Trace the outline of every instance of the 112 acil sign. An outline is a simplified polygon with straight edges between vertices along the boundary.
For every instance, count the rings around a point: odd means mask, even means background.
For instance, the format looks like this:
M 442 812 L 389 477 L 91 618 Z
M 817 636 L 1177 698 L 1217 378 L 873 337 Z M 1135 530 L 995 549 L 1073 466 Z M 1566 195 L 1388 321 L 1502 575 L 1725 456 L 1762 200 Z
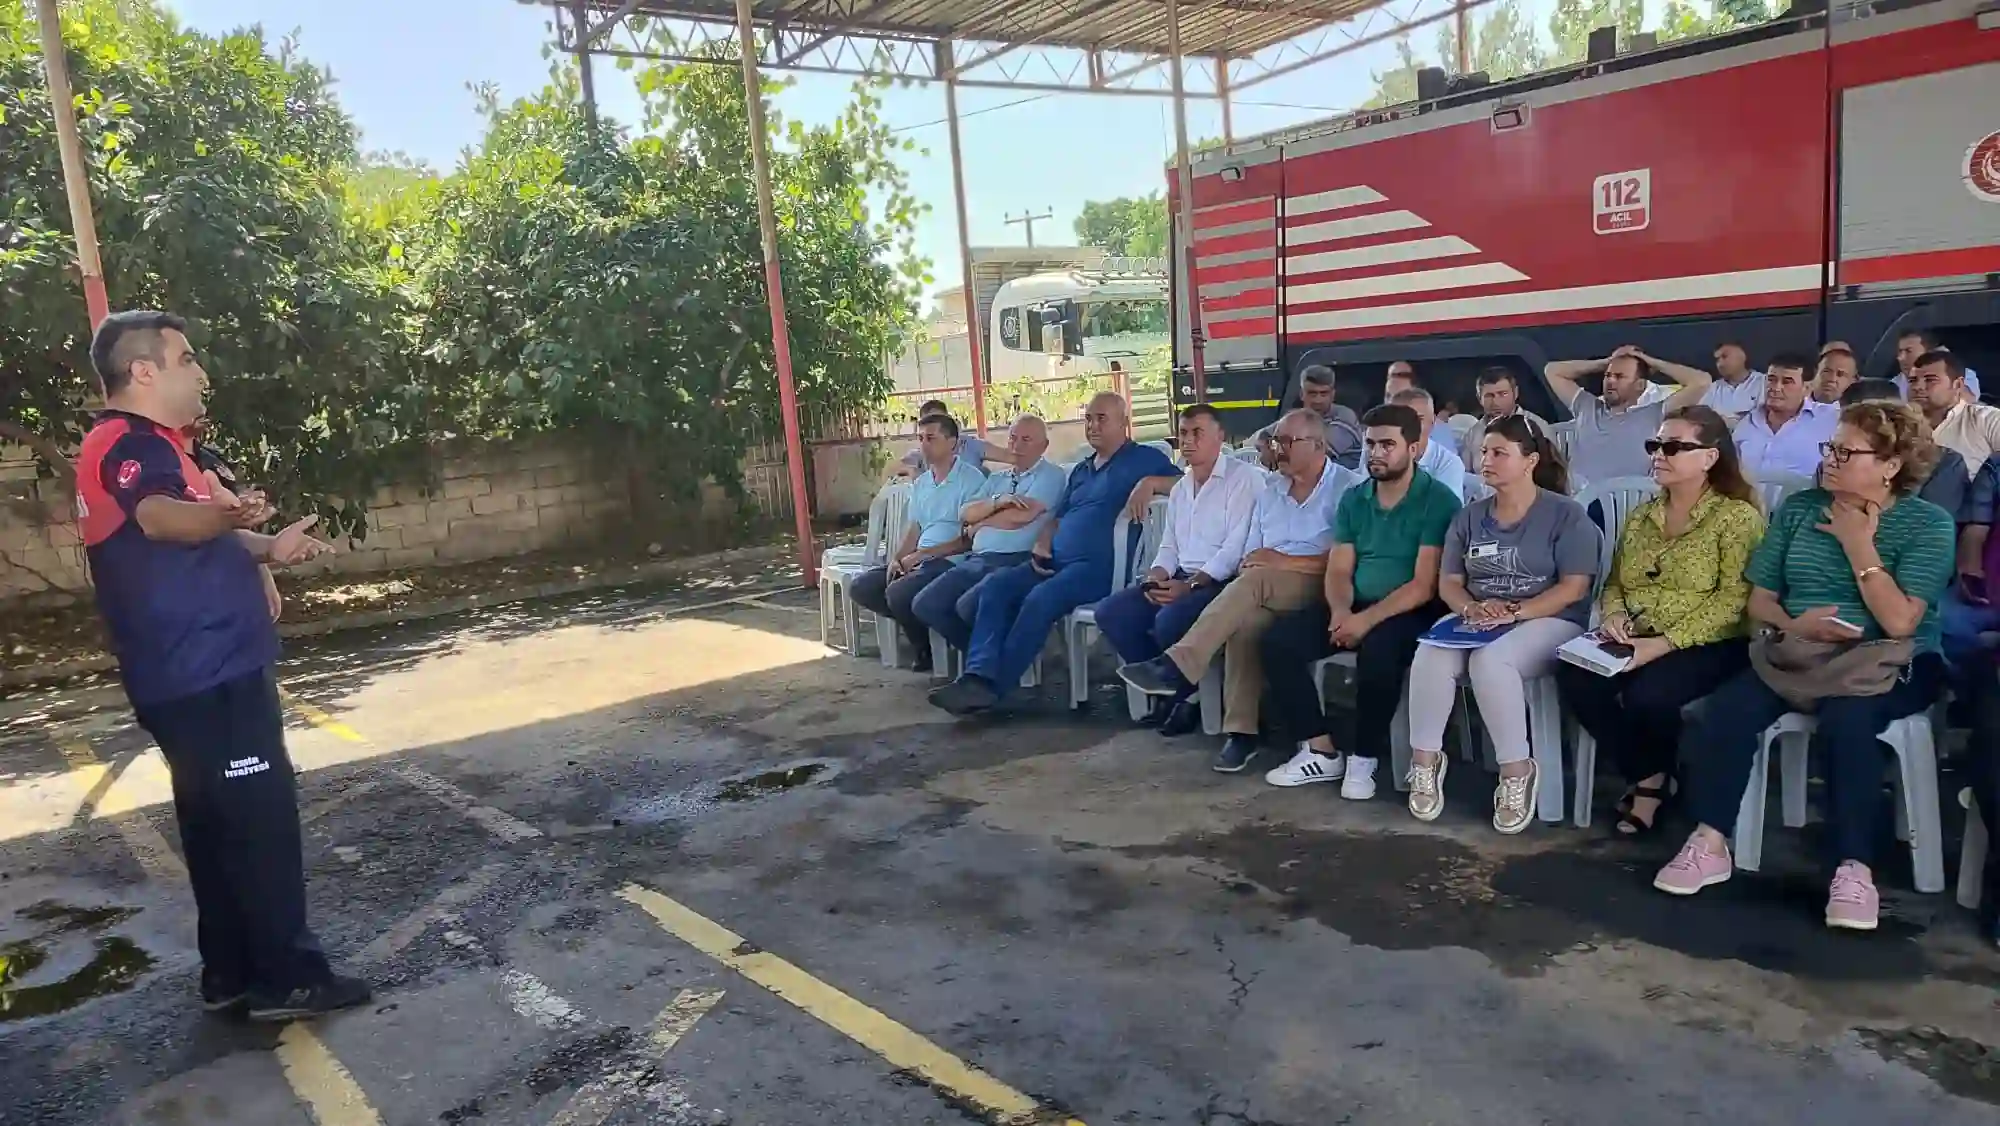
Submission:
M 1633 232 L 1646 229 L 1650 222 L 1650 169 L 1637 169 L 1600 176 L 1593 183 L 1593 226 L 1596 234 L 1603 235 Z

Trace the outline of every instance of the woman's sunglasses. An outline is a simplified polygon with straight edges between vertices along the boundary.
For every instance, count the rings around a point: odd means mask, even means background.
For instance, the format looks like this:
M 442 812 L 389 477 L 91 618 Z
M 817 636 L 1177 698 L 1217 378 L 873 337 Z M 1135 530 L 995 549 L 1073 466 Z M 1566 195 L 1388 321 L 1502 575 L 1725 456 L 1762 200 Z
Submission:
M 1714 448 L 1703 443 L 1675 440 L 1647 439 L 1643 443 L 1644 452 L 1649 456 L 1663 453 L 1669 457 L 1674 457 L 1686 452 Z

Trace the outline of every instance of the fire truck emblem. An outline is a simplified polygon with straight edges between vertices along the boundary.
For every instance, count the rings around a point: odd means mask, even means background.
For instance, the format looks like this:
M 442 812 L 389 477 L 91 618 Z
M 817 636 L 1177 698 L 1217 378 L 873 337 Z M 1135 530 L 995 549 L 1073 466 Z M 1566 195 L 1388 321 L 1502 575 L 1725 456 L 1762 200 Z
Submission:
M 2000 203 L 2000 131 L 1991 133 L 1968 148 L 1965 159 L 1964 176 L 1968 190 L 1976 197 L 1987 202 Z

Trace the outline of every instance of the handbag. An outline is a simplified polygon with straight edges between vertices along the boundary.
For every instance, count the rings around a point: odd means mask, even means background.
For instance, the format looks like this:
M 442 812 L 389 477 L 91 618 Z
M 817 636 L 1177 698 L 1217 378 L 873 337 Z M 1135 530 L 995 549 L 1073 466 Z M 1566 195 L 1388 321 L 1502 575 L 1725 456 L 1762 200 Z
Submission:
M 1883 695 L 1907 675 L 1915 650 L 1910 639 L 1883 639 L 1866 641 L 1822 642 L 1773 630 L 1756 636 L 1749 647 L 1749 658 L 1756 673 L 1767 686 L 1799 712 L 1811 714 L 1819 700 L 1834 697 L 1862 697 Z

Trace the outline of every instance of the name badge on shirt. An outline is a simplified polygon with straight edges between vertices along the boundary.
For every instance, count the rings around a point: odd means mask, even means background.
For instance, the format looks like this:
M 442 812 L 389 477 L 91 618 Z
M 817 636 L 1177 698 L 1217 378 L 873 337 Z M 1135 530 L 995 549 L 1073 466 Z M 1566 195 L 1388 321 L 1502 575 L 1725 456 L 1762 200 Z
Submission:
M 1471 559 L 1484 559 L 1496 557 L 1499 553 L 1499 545 L 1494 542 L 1484 542 L 1471 545 L 1466 556 Z

